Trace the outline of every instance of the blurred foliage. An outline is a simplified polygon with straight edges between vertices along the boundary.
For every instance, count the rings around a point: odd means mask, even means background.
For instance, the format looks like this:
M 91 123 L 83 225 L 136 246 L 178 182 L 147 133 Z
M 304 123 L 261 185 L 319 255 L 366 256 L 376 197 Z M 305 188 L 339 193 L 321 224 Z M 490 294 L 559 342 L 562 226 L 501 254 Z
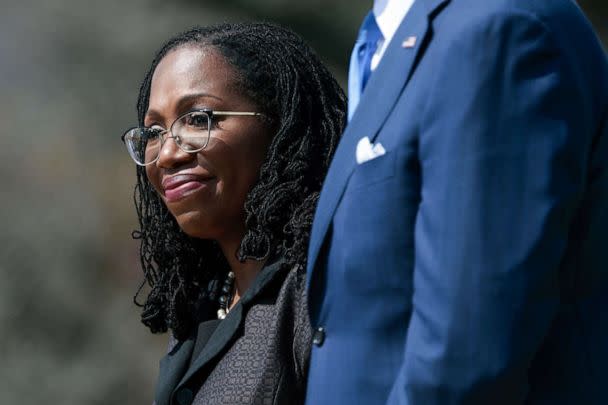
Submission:
M 360 22 L 372 1 L 207 0 L 183 0 L 177 1 L 143 0 L 94 2 L 73 0 L 0 0 L 0 170 L 4 181 L 0 192 L 2 228 L 0 235 L 0 356 L 4 363 L 0 371 L 0 404 L 23 404 L 54 403 L 74 405 L 151 403 L 159 359 L 164 353 L 166 336 L 152 336 L 139 322 L 139 310 L 130 301 L 141 279 L 136 245 L 129 236 L 137 224 L 132 202 L 134 168 L 119 139 L 123 130 L 135 122 L 135 103 L 139 84 L 157 47 L 173 34 L 193 26 L 236 20 L 271 20 L 290 27 L 303 36 L 345 85 L 348 56 Z M 606 44 L 608 8 L 606 1 L 581 1 Z

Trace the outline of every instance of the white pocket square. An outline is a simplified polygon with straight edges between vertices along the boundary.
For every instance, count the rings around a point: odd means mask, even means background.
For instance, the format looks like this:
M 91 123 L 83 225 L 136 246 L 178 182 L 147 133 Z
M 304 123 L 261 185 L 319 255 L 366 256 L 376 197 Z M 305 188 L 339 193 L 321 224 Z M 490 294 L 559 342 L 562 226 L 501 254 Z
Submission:
M 356 152 L 356 161 L 358 165 L 376 158 L 385 154 L 386 152 L 383 146 L 379 142 L 372 145 L 368 137 L 361 138 L 357 145 Z

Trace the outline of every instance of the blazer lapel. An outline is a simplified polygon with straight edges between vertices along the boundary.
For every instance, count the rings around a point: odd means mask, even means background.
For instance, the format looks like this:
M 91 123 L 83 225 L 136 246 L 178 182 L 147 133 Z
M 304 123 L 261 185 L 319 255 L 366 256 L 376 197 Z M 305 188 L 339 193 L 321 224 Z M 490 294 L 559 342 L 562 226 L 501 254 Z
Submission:
M 231 310 L 226 318 L 221 321 L 209 338 L 207 343 L 186 373 L 181 379 L 173 391 L 178 391 L 180 387 L 187 383 L 189 379 L 210 362 L 214 358 L 231 345 L 242 324 L 244 315 L 252 300 L 256 297 L 271 284 L 280 275 L 288 270 L 282 267 L 283 260 L 279 260 L 267 265 L 262 270 L 254 282 L 235 306 Z
M 189 339 L 178 343 L 160 362 L 159 376 L 155 394 L 155 405 L 161 405 L 169 404 L 173 390 L 180 380 L 188 366 L 194 345 L 194 339 Z
M 243 310 L 242 302 L 238 302 L 232 309 L 229 314 L 217 327 L 196 360 L 193 363 L 181 380 L 176 388 L 178 388 L 184 384 L 199 370 L 207 364 L 210 360 L 216 356 L 232 341 L 240 326 L 242 320 Z
M 307 281 L 310 285 L 311 275 L 334 213 L 349 178 L 356 166 L 355 155 L 357 142 L 366 135 L 373 141 L 392 110 L 399 96 L 408 82 L 431 37 L 430 20 L 434 13 L 450 0 L 416 0 L 393 37 L 379 65 L 372 75 L 350 122 L 345 131 L 329 169 L 319 200 L 313 224 L 308 258 Z

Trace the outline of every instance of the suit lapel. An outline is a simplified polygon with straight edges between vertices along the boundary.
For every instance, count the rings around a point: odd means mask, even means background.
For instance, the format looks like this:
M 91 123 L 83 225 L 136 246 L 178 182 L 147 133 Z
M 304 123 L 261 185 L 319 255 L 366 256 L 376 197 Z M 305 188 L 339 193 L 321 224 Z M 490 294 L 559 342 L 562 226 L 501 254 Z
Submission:
M 178 343 L 160 362 L 159 376 L 155 396 L 155 405 L 162 405 L 169 404 L 171 395 L 175 387 L 179 382 L 189 363 L 194 345 L 194 339 L 189 339 Z
M 396 102 L 409 80 L 431 37 L 430 20 L 433 14 L 450 0 L 416 0 L 393 37 L 379 65 L 372 75 L 351 120 L 344 133 L 330 167 L 319 200 L 313 224 L 308 259 L 307 281 L 310 285 L 311 275 L 334 213 L 349 178 L 356 166 L 355 155 L 357 142 L 365 135 L 373 141 L 394 107 Z M 403 43 L 408 40 L 416 42 L 413 47 Z
M 187 382 L 190 378 L 223 350 L 228 344 L 232 342 L 241 324 L 243 312 L 243 307 L 242 302 L 238 302 L 234 307 L 229 314 L 217 327 L 211 336 L 196 360 L 193 363 L 181 380 L 176 388 L 178 388 Z
M 234 339 L 243 325 L 244 317 L 253 300 L 266 289 L 273 284 L 276 279 L 285 273 L 288 269 L 283 266 L 283 259 L 278 260 L 267 264 L 258 275 L 254 282 L 235 306 L 231 310 L 226 318 L 220 322 L 216 329 L 211 335 L 198 356 L 184 375 L 182 370 L 183 379 L 182 377 L 177 385 L 173 387 L 173 392 L 175 392 L 200 370 L 206 366 L 209 362 L 221 353 L 228 347 L 233 344 Z

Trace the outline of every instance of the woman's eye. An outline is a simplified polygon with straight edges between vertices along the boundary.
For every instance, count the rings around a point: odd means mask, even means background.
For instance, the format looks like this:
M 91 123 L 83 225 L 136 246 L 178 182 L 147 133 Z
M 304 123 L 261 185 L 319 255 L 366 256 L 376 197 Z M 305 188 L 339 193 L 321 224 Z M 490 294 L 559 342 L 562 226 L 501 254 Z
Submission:
M 153 125 L 153 126 L 147 128 L 147 131 L 145 132 L 147 139 L 159 137 L 164 131 L 164 128 L 161 127 L 157 125 Z
M 186 122 L 187 125 L 194 128 L 201 129 L 207 129 L 209 121 L 208 116 L 203 114 L 193 114 L 189 116 L 188 115 Z

